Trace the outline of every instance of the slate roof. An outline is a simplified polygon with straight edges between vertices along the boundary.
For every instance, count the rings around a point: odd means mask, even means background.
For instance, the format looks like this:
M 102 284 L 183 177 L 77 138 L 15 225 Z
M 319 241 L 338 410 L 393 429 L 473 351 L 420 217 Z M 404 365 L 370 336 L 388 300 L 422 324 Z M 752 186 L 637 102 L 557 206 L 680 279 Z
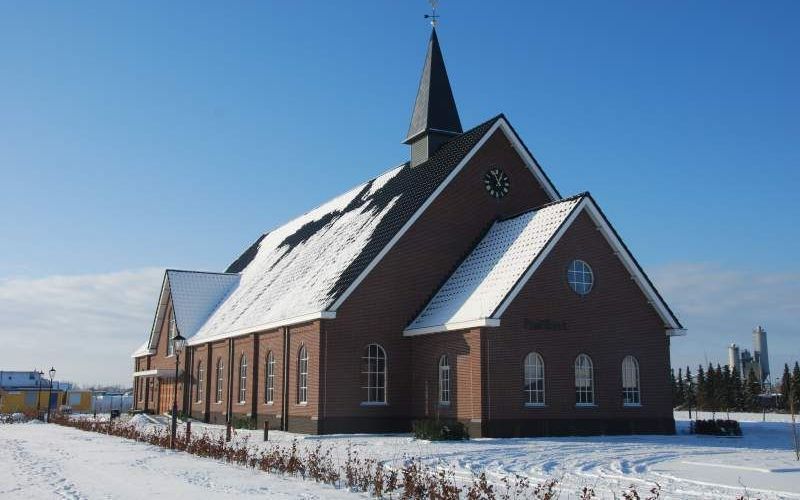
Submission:
M 165 273 L 156 314 L 152 327 L 149 341 L 134 352 L 132 356 L 137 357 L 149 354 L 157 346 L 161 329 L 164 321 L 168 321 L 166 314 L 168 300 L 171 296 L 177 328 L 181 335 L 188 339 L 195 335 L 201 327 L 238 283 L 241 277 L 237 274 L 175 270 L 169 269 Z
M 405 143 L 409 144 L 417 137 L 430 130 L 455 134 L 463 132 L 461 124 L 435 29 L 433 29 L 431 35 L 410 125 Z
M 502 314 L 554 246 L 581 212 L 586 211 L 609 243 L 664 322 L 668 335 L 685 335 L 685 329 L 654 286 L 589 193 L 582 193 L 572 197 L 556 201 L 508 219 L 495 222 L 486 234 L 406 329 L 404 335 L 415 335 L 480 326 L 499 326 Z
M 406 333 L 411 334 L 416 331 L 441 330 L 461 328 L 470 323 L 491 318 L 497 309 L 576 207 L 582 198 L 578 196 L 548 205 L 538 210 L 530 211 L 509 219 L 495 222 L 483 238 L 438 291 L 414 321 L 407 327 Z
M 333 304 L 355 281 L 462 160 L 503 115 L 499 115 L 446 142 L 428 161 L 412 168 L 407 162 L 361 185 L 272 231 L 264 234 L 229 267 L 228 271 L 242 273 L 240 282 L 189 343 L 194 344 L 265 328 L 294 319 L 319 315 Z

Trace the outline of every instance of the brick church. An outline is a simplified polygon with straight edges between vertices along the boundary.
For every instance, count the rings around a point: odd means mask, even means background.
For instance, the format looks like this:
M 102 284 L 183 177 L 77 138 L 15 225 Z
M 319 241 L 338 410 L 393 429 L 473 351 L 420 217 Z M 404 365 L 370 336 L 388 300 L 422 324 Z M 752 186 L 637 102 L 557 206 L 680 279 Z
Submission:
M 435 30 L 430 38 L 407 138 L 411 159 L 261 236 L 223 272 L 166 270 L 149 339 L 133 354 L 136 408 L 160 413 L 170 411 L 177 382 L 178 407 L 193 418 L 214 423 L 249 420 L 260 427 L 266 419 L 272 428 L 307 433 L 405 432 L 417 418 L 457 419 L 467 425 L 471 436 L 674 433 L 670 382 L 670 338 L 685 331 L 590 194 L 562 197 L 503 114 L 463 131 Z M 179 334 L 188 339 L 176 381 L 173 339 Z

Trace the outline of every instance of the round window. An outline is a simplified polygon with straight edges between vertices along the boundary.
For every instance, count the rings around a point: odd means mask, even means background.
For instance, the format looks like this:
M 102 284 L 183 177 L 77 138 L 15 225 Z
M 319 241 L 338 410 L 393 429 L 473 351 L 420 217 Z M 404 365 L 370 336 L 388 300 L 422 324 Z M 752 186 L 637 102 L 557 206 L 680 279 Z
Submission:
M 590 266 L 585 262 L 581 260 L 573 260 L 570 264 L 567 272 L 568 282 L 573 291 L 581 295 L 585 295 L 589 293 L 592 288 L 594 280 L 593 272 Z

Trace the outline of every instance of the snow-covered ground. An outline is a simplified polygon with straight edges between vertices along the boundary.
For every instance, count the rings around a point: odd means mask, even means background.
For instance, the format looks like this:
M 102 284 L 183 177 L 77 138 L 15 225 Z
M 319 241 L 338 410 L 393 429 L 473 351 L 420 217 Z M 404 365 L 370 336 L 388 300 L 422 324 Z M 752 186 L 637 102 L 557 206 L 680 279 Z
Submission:
M 593 487 L 600 498 L 621 498 L 620 493 L 633 483 L 642 494 L 657 481 L 662 487 L 662 499 L 734 498 L 746 493 L 752 498 L 779 498 L 800 499 L 800 464 L 794 457 L 788 416 L 768 415 L 764 423 L 761 414 L 730 414 L 742 422 L 744 438 L 722 438 L 686 435 L 688 414 L 677 411 L 679 434 L 675 436 L 634 436 L 510 439 L 475 439 L 468 442 L 434 443 L 416 440 L 406 435 L 371 436 L 361 435 L 308 436 L 272 431 L 269 442 L 287 444 L 297 438 L 300 447 L 333 446 L 335 459 L 342 463 L 349 445 L 361 455 L 399 464 L 407 457 L 419 457 L 427 463 L 454 469 L 459 477 L 468 483 L 474 473 L 485 471 L 492 481 L 513 474 L 525 475 L 535 482 L 550 478 L 560 479 L 560 499 L 574 499 L 582 486 Z M 209 497 L 271 495 L 276 498 L 318 498 L 355 497 L 341 490 L 165 450 L 131 441 L 56 426 L 17 424 L 0 426 L 0 497 L 49 498 L 63 496 L 70 498 L 134 498 L 171 495 Z M 264 447 L 260 431 L 241 431 L 239 437 L 249 435 L 252 447 Z M 224 432 L 220 427 L 194 423 L 193 432 Z
M 201 499 L 231 498 L 320 499 L 355 498 L 352 494 L 312 482 L 265 473 L 115 437 L 53 425 L 15 424 L 0 426 L 0 499 L 88 499 L 195 498 Z

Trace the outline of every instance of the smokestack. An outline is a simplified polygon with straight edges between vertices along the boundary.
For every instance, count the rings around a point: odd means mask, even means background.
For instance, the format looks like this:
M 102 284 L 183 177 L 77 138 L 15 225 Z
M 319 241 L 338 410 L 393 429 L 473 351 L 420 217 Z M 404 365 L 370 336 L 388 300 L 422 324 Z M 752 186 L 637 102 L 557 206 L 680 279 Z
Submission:
M 728 348 L 728 365 L 733 372 L 734 368 L 739 374 L 741 377 L 742 373 L 741 360 L 739 348 L 737 344 L 733 343 Z
M 767 333 L 760 325 L 757 328 L 753 330 L 753 345 L 754 355 L 758 363 L 758 374 L 762 382 L 769 380 L 770 375 L 770 371 L 768 355 L 767 338 Z

